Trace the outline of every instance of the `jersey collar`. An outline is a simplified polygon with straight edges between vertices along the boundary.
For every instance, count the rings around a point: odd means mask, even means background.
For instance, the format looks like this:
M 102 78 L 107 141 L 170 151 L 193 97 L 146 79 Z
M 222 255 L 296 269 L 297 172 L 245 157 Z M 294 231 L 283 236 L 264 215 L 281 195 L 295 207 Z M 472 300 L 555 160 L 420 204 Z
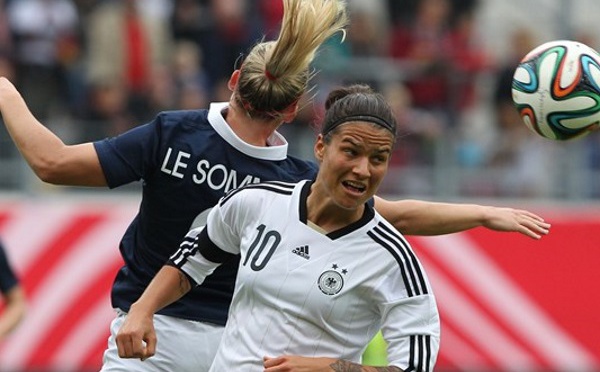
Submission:
M 374 218 L 375 214 L 373 207 L 367 202 L 362 216 L 360 219 L 342 228 L 326 234 L 330 239 L 334 240 L 349 234 L 361 228 L 370 222 Z M 311 187 L 314 182 L 313 180 L 308 180 L 300 187 L 302 187 L 299 198 L 299 218 L 302 223 L 307 224 L 307 214 L 308 216 L 307 207 L 307 199 L 310 193 Z
M 228 102 L 222 102 L 220 103 L 211 103 L 208 114 L 208 121 L 218 134 L 227 142 L 239 151 L 249 156 L 260 159 L 273 161 L 284 160 L 287 158 L 288 144 L 286 140 L 281 134 L 276 131 L 268 138 L 267 142 L 269 146 L 264 147 L 252 145 L 245 142 L 234 133 L 223 117 L 222 111 L 228 107 Z

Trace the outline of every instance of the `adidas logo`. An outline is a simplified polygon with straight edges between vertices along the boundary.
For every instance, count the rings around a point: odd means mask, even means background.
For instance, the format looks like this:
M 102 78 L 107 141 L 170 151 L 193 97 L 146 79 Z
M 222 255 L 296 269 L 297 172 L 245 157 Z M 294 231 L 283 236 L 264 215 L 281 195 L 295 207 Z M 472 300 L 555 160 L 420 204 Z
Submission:
M 307 245 L 303 245 L 305 246 L 299 246 L 292 250 L 292 253 L 296 254 L 301 257 L 307 259 L 307 260 L 310 259 L 309 250 L 309 246 Z

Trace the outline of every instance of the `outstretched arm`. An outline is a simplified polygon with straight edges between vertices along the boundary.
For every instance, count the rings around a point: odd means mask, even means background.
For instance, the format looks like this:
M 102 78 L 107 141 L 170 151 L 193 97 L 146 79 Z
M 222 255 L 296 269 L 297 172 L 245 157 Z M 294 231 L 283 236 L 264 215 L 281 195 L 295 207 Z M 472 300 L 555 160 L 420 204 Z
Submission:
M 550 226 L 543 218 L 529 211 L 518 209 L 470 204 L 459 204 L 419 201 L 420 200 L 409 200 L 389 201 L 376 196 L 375 201 L 375 207 L 378 212 L 405 235 L 440 235 L 458 232 L 481 226 L 495 231 L 520 233 L 534 239 L 539 239 L 544 235 L 548 234 Z
M 123 358 L 139 358 L 144 360 L 154 355 L 156 350 L 156 336 L 153 324 L 153 316 L 155 312 L 176 301 L 188 292 L 191 288 L 191 283 L 185 274 L 177 268 L 165 265 L 157 274 L 148 286 L 140 298 L 131 307 L 122 326 L 117 334 L 116 341 L 119 356 Z
M 63 141 L 37 120 L 30 111 L 21 95 L 10 81 L 4 77 L 0 77 L 0 109 L 6 127 L 16 146 L 34 172 L 42 181 L 54 184 L 65 185 L 90 186 L 106 186 L 106 181 L 96 152 L 92 143 L 88 143 L 73 145 L 65 145 Z
M 324 372 L 328 371 L 341 372 L 404 372 L 401 368 L 393 366 L 380 367 L 368 366 L 350 362 L 345 360 L 329 358 L 316 358 L 288 355 L 274 358 L 264 357 L 264 372 L 278 372 L 282 371 L 291 372 L 311 372 L 320 371 Z
M 15 329 L 24 317 L 26 310 L 26 298 L 23 290 L 20 285 L 16 285 L 4 294 L 5 307 L 0 317 L 0 340 L 6 337 L 11 331 Z

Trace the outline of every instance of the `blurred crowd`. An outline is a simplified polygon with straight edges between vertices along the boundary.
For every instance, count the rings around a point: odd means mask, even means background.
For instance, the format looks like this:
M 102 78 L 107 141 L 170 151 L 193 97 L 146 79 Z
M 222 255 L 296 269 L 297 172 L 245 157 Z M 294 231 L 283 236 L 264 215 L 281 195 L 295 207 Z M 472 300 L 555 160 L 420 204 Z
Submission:
M 485 50 L 485 40 L 479 40 L 476 27 L 478 0 L 349 0 L 351 22 L 342 44 L 341 37 L 330 40 L 316 59 L 314 87 L 295 123 L 281 128 L 290 140 L 291 151 L 300 156 L 312 158 L 313 129 L 320 116 L 323 97 L 332 86 L 359 81 L 370 83 L 386 95 L 396 112 L 400 125 L 400 139 L 392 159 L 394 170 L 385 182 L 387 192 L 435 194 L 435 184 L 426 173 L 433 167 L 466 170 L 465 181 L 457 184 L 456 194 L 471 196 L 553 197 L 550 187 L 556 175 L 555 145 L 530 133 L 517 116 L 511 100 L 511 78 L 518 59 L 540 42 L 529 29 L 516 29 L 508 42 L 512 52 L 500 61 Z M 227 79 L 245 52 L 259 39 L 276 37 L 282 12 L 282 2 L 273 0 L 0 0 L 0 74 L 8 77 L 16 84 L 36 117 L 54 130 L 66 141 L 92 140 L 114 135 L 150 120 L 161 110 L 206 108 L 210 102 L 228 100 Z M 600 151 L 584 150 L 590 168 L 600 168 Z M 470 170 L 483 172 L 495 168 L 494 177 L 467 178 Z M 598 138 L 591 136 L 586 141 L 595 150 Z M 444 187 L 443 173 L 436 182 Z

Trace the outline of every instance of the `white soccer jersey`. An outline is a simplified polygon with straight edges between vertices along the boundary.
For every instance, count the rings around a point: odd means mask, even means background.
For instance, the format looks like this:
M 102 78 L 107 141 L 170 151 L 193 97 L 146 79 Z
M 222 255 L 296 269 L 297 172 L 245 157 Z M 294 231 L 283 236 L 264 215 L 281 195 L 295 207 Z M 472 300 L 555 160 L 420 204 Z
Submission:
M 366 346 L 380 328 L 388 344 L 389 363 L 408 371 L 432 371 L 439 350 L 440 322 L 435 299 L 425 272 L 406 240 L 367 204 L 362 220 L 335 232 L 324 234 L 307 225 L 306 201 L 312 182 L 304 181 L 297 184 L 274 182 L 252 185 L 237 190 L 225 196 L 209 215 L 206 231 L 191 231 L 171 261 L 199 284 L 215 265 L 209 260 L 220 261 L 225 253 L 241 254 L 240 266 L 225 332 L 211 371 L 263 371 L 262 356 L 299 355 L 311 357 L 331 357 L 358 362 Z

